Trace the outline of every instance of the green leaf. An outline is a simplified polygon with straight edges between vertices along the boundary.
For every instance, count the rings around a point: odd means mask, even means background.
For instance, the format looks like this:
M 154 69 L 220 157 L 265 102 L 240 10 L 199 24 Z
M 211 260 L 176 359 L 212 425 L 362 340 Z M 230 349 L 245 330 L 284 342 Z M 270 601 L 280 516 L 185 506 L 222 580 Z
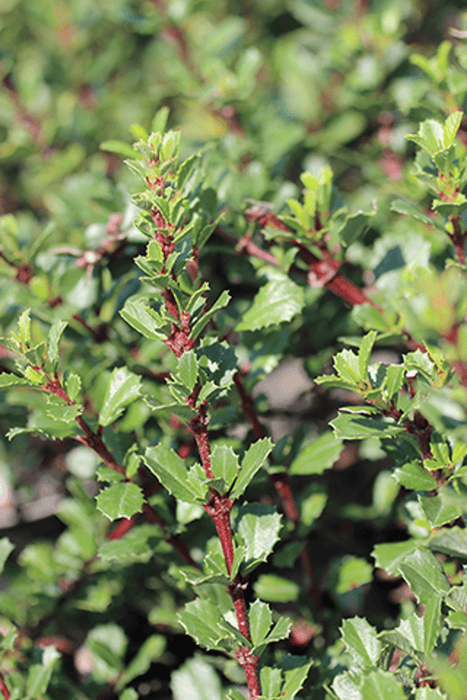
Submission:
M 3 537 L 0 541 L 0 574 L 3 570 L 6 562 L 10 554 L 14 550 L 15 546 L 7 537 Z
M 166 639 L 161 635 L 155 634 L 147 638 L 140 647 L 134 658 L 130 662 L 117 682 L 115 687 L 117 691 L 129 683 L 135 678 L 144 674 L 148 671 L 152 663 L 161 657 L 166 647 Z
M 190 339 L 196 339 L 210 320 L 216 315 L 218 311 L 228 305 L 230 299 L 230 295 L 228 291 L 224 290 L 213 305 L 208 309 L 202 313 L 201 317 L 194 323 L 190 331 Z
M 401 200 L 394 200 L 391 205 L 391 210 L 407 216 L 410 216 L 415 219 L 421 221 L 428 226 L 441 228 L 437 221 L 426 214 L 419 207 Z
M 304 303 L 304 290 L 287 277 L 284 273 L 279 273 L 276 279 L 272 279 L 263 286 L 253 300 L 253 304 L 243 316 L 239 324 L 234 328 L 238 331 L 252 331 L 289 321 L 302 310 Z
M 272 614 L 268 605 L 257 598 L 250 606 L 248 613 L 251 638 L 254 646 L 256 646 L 262 642 L 266 637 L 272 625 Z
M 336 419 L 330 422 L 336 433 L 339 438 L 345 440 L 349 440 L 362 439 L 374 437 L 389 438 L 404 432 L 404 427 L 392 422 L 374 418 L 345 413 L 341 411 Z
M 437 596 L 444 595 L 448 592 L 450 587 L 442 566 L 441 564 L 432 553 L 425 549 L 416 549 L 415 551 L 407 555 L 403 561 L 399 565 L 399 571 L 408 584 L 418 601 L 424 604 L 434 595 Z
M 178 361 L 178 375 L 185 388 L 187 389 L 188 393 L 191 393 L 196 383 L 198 374 L 197 361 L 195 353 L 192 349 L 188 351 L 185 351 Z
M 242 461 L 239 474 L 230 495 L 232 499 L 236 499 L 243 494 L 256 473 L 261 467 L 274 446 L 269 438 L 264 438 L 257 441 L 251 445 L 245 454 Z
M 260 683 L 263 697 L 270 698 L 274 698 L 279 697 L 282 684 L 282 675 L 281 670 L 277 667 L 262 666 L 260 669 Z
M 163 536 L 162 529 L 155 524 L 145 525 L 135 526 L 121 538 L 117 539 L 105 541 L 100 547 L 97 554 L 105 561 L 113 561 L 133 562 L 135 561 L 148 562 L 154 553 L 154 551 Z
M 414 540 L 408 540 L 403 542 L 379 544 L 374 547 L 372 555 L 374 557 L 376 566 L 382 569 L 391 575 L 399 575 L 399 565 L 405 560 L 407 556 L 415 551 L 417 545 Z
M 362 700 L 362 696 L 356 681 L 346 673 L 335 676 L 332 685 L 332 689 L 339 699 L 340 700 Z
M 425 497 L 421 495 L 417 496 L 425 516 L 428 522 L 432 528 L 437 528 L 445 524 L 455 520 L 462 515 L 464 508 L 462 500 L 450 489 L 445 489 L 436 495 Z
M 211 469 L 214 477 L 223 479 L 227 492 L 237 476 L 239 469 L 238 459 L 237 457 L 231 448 L 224 445 L 216 445 L 213 450 L 211 456 Z
M 196 657 L 187 661 L 176 671 L 171 675 L 171 685 L 174 698 L 189 700 L 223 700 L 222 684 L 213 666 L 200 658 Z
M 206 491 L 206 487 L 193 471 L 188 470 L 184 461 L 171 449 L 162 444 L 160 444 L 155 447 L 148 447 L 145 452 L 143 459 L 147 466 L 169 492 L 175 497 L 188 503 L 203 503 L 205 498 Z
M 184 609 L 178 615 L 178 619 L 188 634 L 194 638 L 197 643 L 209 650 L 230 651 L 237 648 L 244 643 L 248 646 L 246 638 L 235 628 L 227 622 L 216 604 L 206 599 L 198 598 L 186 604 Z
M 20 341 L 23 347 L 23 350 L 26 350 L 29 346 L 31 342 L 31 328 L 30 309 L 26 309 L 20 316 L 18 321 L 18 325 Z
M 342 450 L 343 446 L 342 440 L 336 438 L 332 432 L 329 431 L 324 433 L 311 443 L 304 447 L 293 461 L 288 472 L 292 475 L 301 475 L 320 474 L 327 469 L 331 468 L 338 458 Z
M 134 374 L 125 367 L 115 368 L 108 379 L 104 394 L 103 402 L 99 414 L 99 424 L 104 427 L 112 423 L 120 417 L 126 407 L 140 396 L 141 377 Z
M 296 656 L 284 653 L 277 664 L 282 672 L 284 680 L 281 691 L 281 700 L 293 700 L 302 687 L 308 675 L 310 667 L 312 666 L 313 661 L 303 656 Z
M 36 386 L 31 381 L 24 377 L 20 377 L 12 373 L 5 373 L 0 374 L 0 388 L 17 386 L 32 387 Z
M 434 551 L 450 555 L 450 556 L 463 559 L 467 559 L 467 529 L 457 527 L 453 527 L 448 529 L 442 529 L 433 533 L 428 542 L 428 547 Z
M 377 331 L 371 331 L 363 337 L 360 347 L 358 355 L 358 363 L 360 372 L 360 376 L 365 380 L 369 379 L 368 378 L 368 369 L 370 357 L 377 335 Z
M 394 470 L 393 474 L 398 483 L 404 487 L 416 491 L 432 491 L 437 487 L 437 483 L 434 477 L 427 471 L 416 461 L 413 461 L 406 464 L 402 467 Z
M 141 512 L 144 501 L 144 497 L 138 485 L 131 483 L 119 483 L 110 486 L 99 493 L 97 497 L 97 508 L 112 521 L 118 518 L 129 518 L 136 513 Z
M 131 145 L 119 140 L 106 140 L 99 145 L 100 150 L 106 151 L 127 158 L 134 159 L 136 154 L 135 151 Z
M 422 650 L 427 658 L 431 655 L 435 647 L 441 628 L 441 607 L 442 599 L 438 596 L 432 596 L 432 598 L 426 601 L 423 617 L 424 635 L 424 645 Z
M 391 673 L 379 669 L 365 676 L 361 688 L 362 700 L 406 700 L 406 696 L 401 682 L 397 680 L 395 676 Z
M 164 339 L 166 334 L 161 330 L 164 324 L 163 320 L 156 311 L 146 305 L 142 300 L 129 298 L 126 302 L 124 306 L 119 313 L 126 322 L 146 338 L 151 340 Z
M 27 679 L 26 694 L 25 700 L 34 700 L 43 696 L 46 692 L 51 679 L 54 668 L 60 656 L 59 652 L 52 646 L 47 646 L 42 653 L 42 664 L 34 664 L 30 666 Z
M 373 568 L 366 560 L 352 556 L 346 556 L 338 570 L 338 579 L 335 591 L 338 595 L 344 593 L 359 587 L 372 581 Z
M 286 603 L 298 600 L 300 589 L 297 583 L 289 579 L 273 574 L 261 574 L 253 585 L 256 595 L 263 600 L 278 603 Z
M 463 118 L 463 111 L 453 111 L 447 118 L 444 124 L 443 130 L 444 134 L 444 148 L 447 149 L 453 144 Z
M 57 366 L 59 359 L 59 347 L 62 335 L 68 323 L 64 321 L 56 321 L 51 328 L 48 335 L 47 344 L 47 353 L 49 360 L 55 368 Z
M 281 516 L 274 507 L 263 503 L 249 503 L 239 507 L 234 527 L 235 534 L 241 538 L 240 545 L 244 544 L 246 549 L 244 562 L 242 568 L 243 576 L 251 572 L 261 562 L 266 560 L 278 540 L 281 527 Z
M 377 637 L 377 631 L 363 618 L 356 617 L 344 620 L 341 629 L 342 638 L 345 645 L 354 662 L 361 668 L 375 667 L 382 649 L 382 645 L 380 641 Z
M 81 387 L 81 377 L 77 374 L 71 371 L 66 374 L 64 386 L 66 392 L 68 396 L 71 401 L 75 401 L 78 397 Z
M 445 694 L 441 692 L 439 688 L 432 688 L 428 686 L 416 688 L 415 696 L 415 700 L 448 700 Z

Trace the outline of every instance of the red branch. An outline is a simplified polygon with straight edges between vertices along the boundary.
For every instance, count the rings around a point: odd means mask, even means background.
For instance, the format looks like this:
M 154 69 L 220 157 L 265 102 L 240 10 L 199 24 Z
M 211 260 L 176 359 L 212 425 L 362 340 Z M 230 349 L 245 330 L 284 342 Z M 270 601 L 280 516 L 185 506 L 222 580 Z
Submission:
M 4 680 L 3 674 L 0 673 L 0 691 L 3 693 L 5 700 L 9 700 L 10 696 L 10 693 L 8 689 Z

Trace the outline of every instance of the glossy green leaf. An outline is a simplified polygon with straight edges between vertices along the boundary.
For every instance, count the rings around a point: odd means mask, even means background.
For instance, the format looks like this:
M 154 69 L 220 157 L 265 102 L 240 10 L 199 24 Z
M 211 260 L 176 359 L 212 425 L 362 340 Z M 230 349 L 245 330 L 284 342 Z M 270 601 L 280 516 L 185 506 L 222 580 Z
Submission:
M 254 646 L 256 646 L 262 642 L 266 637 L 272 624 L 272 614 L 268 605 L 257 598 L 250 606 L 248 614 L 251 638 Z
M 252 444 L 246 452 L 242 460 L 239 473 L 230 495 L 232 499 L 236 499 L 243 494 L 256 473 L 261 467 L 274 446 L 269 438 L 264 438 Z
M 466 560 L 467 558 L 467 530 L 459 527 L 453 527 L 448 529 L 440 529 L 439 531 L 435 531 L 428 541 L 429 548 L 436 552 L 443 553 L 458 558 Z
M 162 444 L 160 444 L 155 447 L 148 447 L 145 452 L 143 459 L 147 466 L 169 492 L 175 497 L 188 503 L 203 503 L 206 491 L 206 487 L 199 478 L 197 478 L 194 472 L 188 470 L 184 461 L 171 449 Z
M 383 438 L 387 438 L 398 435 L 404 432 L 404 427 L 392 422 L 387 421 L 376 418 L 361 416 L 357 414 L 350 414 L 346 412 L 340 412 L 337 418 L 329 423 L 334 429 L 338 438 L 350 440 L 378 437 Z
M 139 561 L 146 562 L 150 560 L 159 541 L 164 535 L 161 529 L 155 524 L 145 525 L 135 526 L 121 538 L 116 539 L 106 540 L 99 548 L 98 554 L 103 560 L 108 561 L 113 560 L 127 562 Z
M 195 385 L 198 375 L 197 362 L 195 354 L 193 350 L 185 351 L 178 361 L 178 376 L 189 394 L 191 392 Z
M 109 152 L 127 158 L 135 158 L 135 151 L 131 145 L 121 141 L 117 140 L 110 139 L 103 142 L 99 146 L 101 150 Z
M 64 321 L 58 321 L 53 324 L 49 332 L 47 342 L 47 354 L 49 360 L 55 368 L 57 366 L 59 359 L 59 346 L 64 331 L 68 324 Z
M 157 340 L 165 337 L 164 333 L 161 329 L 164 323 L 160 315 L 154 310 L 145 304 L 142 300 L 129 298 L 126 302 L 124 307 L 120 310 L 120 314 L 125 321 L 142 335 L 151 340 Z
M 272 279 L 263 286 L 253 300 L 253 304 L 243 316 L 235 329 L 239 331 L 252 331 L 289 321 L 297 315 L 302 310 L 304 303 L 304 290 L 282 273 L 276 279 Z
M 338 595 L 349 591 L 371 582 L 373 577 L 373 568 L 366 560 L 352 556 L 346 556 L 338 570 L 337 584 L 335 590 Z
M 377 631 L 364 618 L 354 617 L 343 621 L 341 629 L 342 638 L 350 655 L 357 666 L 362 668 L 375 667 L 377 663 L 382 647 L 381 643 L 377 637 Z
M 324 433 L 311 443 L 305 446 L 299 453 L 292 463 L 289 472 L 291 475 L 320 474 L 327 469 L 331 468 L 338 458 L 343 448 L 343 441 L 335 437 L 335 435 L 329 431 Z
M 244 643 L 248 644 L 246 639 L 238 630 L 227 622 L 220 613 L 218 607 L 212 602 L 206 599 L 199 598 L 186 604 L 184 608 L 178 615 L 178 619 L 185 629 L 187 633 L 195 639 L 197 643 L 209 650 L 225 651 L 234 649 Z
M 399 565 L 399 571 L 406 581 L 414 594 L 420 602 L 424 603 L 433 596 L 441 596 L 447 593 L 450 587 L 441 564 L 432 553 L 424 549 L 416 549 L 415 551 L 407 555 L 403 561 Z
M 275 508 L 264 503 L 249 503 L 239 507 L 234 526 L 234 533 L 241 538 L 239 543 L 245 545 L 245 559 L 241 569 L 244 575 L 252 571 L 261 562 L 266 560 L 278 540 L 281 527 L 281 516 Z
M 445 489 L 436 495 L 427 497 L 419 495 L 418 498 L 426 518 L 432 528 L 437 528 L 447 523 L 457 520 L 463 513 L 463 505 L 462 501 L 457 494 L 449 489 Z
M 281 691 L 281 696 L 286 700 L 293 700 L 302 687 L 307 677 L 313 661 L 304 656 L 300 656 L 284 653 L 277 664 L 281 670 L 284 679 Z
M 110 486 L 99 493 L 97 497 L 97 507 L 112 521 L 118 518 L 129 518 L 133 515 L 142 511 L 142 507 L 144 502 L 144 497 L 138 485 L 131 483 L 119 483 Z
M 237 457 L 231 448 L 224 445 L 216 445 L 213 450 L 211 456 L 211 469 L 214 477 L 223 479 L 228 491 L 237 476 L 239 469 L 238 459 Z
M 99 414 L 99 425 L 106 426 L 112 423 L 120 417 L 126 407 L 140 396 L 141 377 L 131 373 L 126 367 L 114 368 L 109 378 L 104 392 L 104 396 L 101 408 Z
M 374 700 L 378 697 L 378 700 L 407 700 L 402 683 L 391 673 L 379 669 L 365 676 L 361 688 L 362 700 Z
M 375 560 L 376 566 L 384 570 L 391 575 L 398 575 L 399 571 L 399 565 L 405 560 L 408 555 L 413 553 L 417 547 L 416 541 L 411 540 L 400 542 L 379 544 L 375 546 L 372 555 Z
M 394 470 L 394 476 L 398 483 L 404 487 L 416 491 L 431 491 L 437 488 L 437 483 L 435 478 L 416 461 L 413 461 L 406 464 L 402 467 Z

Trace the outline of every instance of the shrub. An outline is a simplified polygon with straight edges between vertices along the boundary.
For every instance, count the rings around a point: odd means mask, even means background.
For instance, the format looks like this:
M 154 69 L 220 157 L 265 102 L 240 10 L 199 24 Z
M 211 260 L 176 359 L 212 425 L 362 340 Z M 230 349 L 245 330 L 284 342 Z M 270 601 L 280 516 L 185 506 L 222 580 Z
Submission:
M 268 25 L 265 5 L 238 17 L 205 4 L 121 4 L 63 9 L 70 24 L 59 49 L 55 6 L 9 2 L 3 25 L 14 30 L 25 11 L 30 32 L 16 59 L 7 50 L 3 160 L 12 177 L 4 196 L 12 212 L 2 216 L 2 371 L 3 481 L 6 492 L 25 502 L 54 478 L 62 491 L 51 535 L 15 526 L 0 542 L 4 579 L 0 689 L 6 699 L 147 697 L 204 698 L 295 698 L 455 700 L 465 694 L 467 606 L 466 486 L 466 270 L 465 31 L 455 28 L 429 58 L 415 51 L 404 34 L 416 25 L 415 5 L 385 2 L 370 10 L 302 3 L 275 4 L 276 20 Z M 87 104 L 107 75 L 103 105 L 129 111 L 108 116 Z M 153 63 L 155 74 L 139 76 L 145 87 L 132 102 L 127 92 L 130 76 Z M 274 403 L 270 377 L 276 368 L 287 374 L 280 387 L 283 403 Z M 76 52 L 81 54 L 73 91 L 63 85 Z M 32 38 L 40 29 L 49 45 L 43 61 Z M 297 390 L 287 403 L 283 397 L 293 380 L 290 366 L 299 367 Z M 152 78 L 155 102 L 166 101 L 150 119 Z M 111 24 L 114 39 L 102 47 L 103 30 Z M 80 136 L 63 147 L 74 121 Z M 116 156 L 126 157 L 128 174 L 118 168 Z M 120 121 L 137 141 L 128 145 Z

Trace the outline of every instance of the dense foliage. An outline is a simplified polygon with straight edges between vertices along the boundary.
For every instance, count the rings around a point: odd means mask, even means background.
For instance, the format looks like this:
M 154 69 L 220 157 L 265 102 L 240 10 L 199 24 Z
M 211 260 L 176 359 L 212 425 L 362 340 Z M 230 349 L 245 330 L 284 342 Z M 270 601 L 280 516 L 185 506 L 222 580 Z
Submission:
M 467 686 L 467 332 L 466 238 L 467 234 L 467 18 L 453 2 L 261 0 L 243 4 L 176 0 L 59 3 L 52 0 L 4 0 L 1 12 L 0 176 L 1 462 L 2 512 L 0 626 L 0 690 L 6 700 L 148 698 L 308 700 L 460 700 Z

